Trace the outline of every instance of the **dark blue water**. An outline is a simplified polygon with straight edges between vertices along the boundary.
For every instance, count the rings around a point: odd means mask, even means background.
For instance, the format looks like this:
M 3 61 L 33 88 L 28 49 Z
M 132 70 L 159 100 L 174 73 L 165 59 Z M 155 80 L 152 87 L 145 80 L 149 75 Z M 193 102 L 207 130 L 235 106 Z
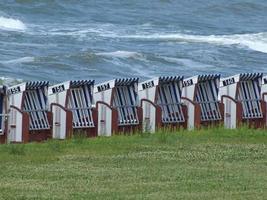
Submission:
M 48 80 L 56 82 L 72 79 L 95 79 L 99 81 L 120 77 L 130 77 L 137 76 L 144 79 L 150 77 L 161 75 L 181 75 L 188 76 L 206 73 L 220 73 L 225 76 L 242 72 L 262 72 L 267 73 L 267 0 L 217 0 L 209 1 L 205 0 L 193 1 L 156 0 L 116 1 L 103 0 L 99 1 L 55 0 L 38 1 L 34 0 L 1 0 L 0 5 L 0 77 L 7 83 L 23 80 Z

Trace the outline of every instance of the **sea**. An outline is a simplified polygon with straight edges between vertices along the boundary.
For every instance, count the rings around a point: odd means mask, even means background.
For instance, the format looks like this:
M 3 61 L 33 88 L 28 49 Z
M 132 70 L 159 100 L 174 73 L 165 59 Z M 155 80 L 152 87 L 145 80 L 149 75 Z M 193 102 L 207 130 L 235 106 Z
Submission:
M 220 74 L 224 77 L 239 73 L 256 72 L 267 73 L 267 0 L 261 0 L 169 0 L 98 0 L 0 0 L 0 82 L 10 85 L 24 81 L 49 80 L 52 84 L 68 80 L 85 79 L 94 79 L 97 83 L 115 78 L 138 77 L 143 80 L 158 76 L 181 76 L 188 77 L 200 74 Z

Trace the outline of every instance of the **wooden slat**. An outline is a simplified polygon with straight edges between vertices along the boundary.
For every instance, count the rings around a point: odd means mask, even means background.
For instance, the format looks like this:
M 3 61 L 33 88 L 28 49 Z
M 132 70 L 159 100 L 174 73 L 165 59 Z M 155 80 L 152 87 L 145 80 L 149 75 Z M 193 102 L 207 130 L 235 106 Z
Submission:
M 92 115 L 92 95 L 91 86 L 89 85 L 81 85 L 80 83 L 79 87 L 71 88 L 70 91 L 69 101 L 68 105 L 68 109 L 72 111 L 73 115 L 73 127 L 76 128 L 84 128 L 95 127 Z
M 208 79 L 199 83 L 198 84 L 198 85 L 196 93 L 196 102 L 200 104 L 201 112 L 201 120 L 204 121 L 208 121 L 221 120 L 222 118 L 220 111 L 219 104 L 219 102 L 217 98 L 218 97 L 217 80 L 218 79 Z
M 166 82 L 158 85 L 158 91 L 157 104 L 161 107 L 162 113 L 162 122 L 165 123 L 176 123 L 183 122 L 185 121 L 184 116 L 182 111 L 181 100 L 181 92 L 179 88 L 179 82 L 175 81 Z
M 260 100 L 261 99 L 260 92 L 260 79 L 247 79 L 249 80 L 240 81 L 240 86 L 238 92 L 238 99 L 241 103 L 243 111 L 242 117 L 245 119 L 260 118 L 264 117 L 263 116 Z
M 115 87 L 115 93 L 113 105 L 116 109 L 117 108 L 119 115 L 119 125 L 132 125 L 137 124 L 139 123 L 137 111 L 136 96 L 134 93 L 134 85 L 130 84 L 126 84 L 128 85 L 120 85 Z

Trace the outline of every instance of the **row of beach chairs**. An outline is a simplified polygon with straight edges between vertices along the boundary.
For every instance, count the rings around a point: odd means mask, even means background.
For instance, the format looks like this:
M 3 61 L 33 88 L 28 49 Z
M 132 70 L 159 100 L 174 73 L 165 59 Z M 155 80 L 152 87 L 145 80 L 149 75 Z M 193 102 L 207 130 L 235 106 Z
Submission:
M 11 87 L 1 86 L 0 91 L 0 143 L 24 143 L 32 141 L 42 141 L 50 138 L 61 139 L 71 138 L 74 133 L 82 133 L 89 137 L 104 136 L 110 136 L 117 133 L 142 132 L 154 132 L 158 129 L 163 127 L 191 129 L 207 126 L 223 125 L 227 128 L 236 128 L 244 123 L 251 127 L 260 128 L 265 128 L 267 124 L 266 115 L 267 89 L 267 78 L 261 73 L 245 73 L 225 78 L 217 74 L 199 75 L 185 79 L 181 76 L 159 77 L 142 82 L 137 78 L 116 79 L 96 85 L 94 80 L 83 80 L 69 81 L 52 86 L 46 81 L 38 81 L 22 83 Z

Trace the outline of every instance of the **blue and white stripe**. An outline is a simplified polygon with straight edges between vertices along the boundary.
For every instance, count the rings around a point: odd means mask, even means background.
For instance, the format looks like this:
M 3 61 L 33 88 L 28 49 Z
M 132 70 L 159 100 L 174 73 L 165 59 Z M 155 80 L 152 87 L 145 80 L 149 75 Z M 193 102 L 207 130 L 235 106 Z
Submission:
M 243 111 L 242 114 L 243 118 L 245 119 L 258 118 L 262 118 L 263 116 L 261 105 L 261 90 L 262 78 L 263 74 L 261 73 L 250 73 L 246 74 L 240 74 L 240 81 L 238 86 L 237 99 L 241 102 Z
M 94 85 L 95 81 L 93 80 L 71 80 L 70 83 L 70 88 L 80 87 L 86 85 Z
M 93 101 L 93 97 L 94 81 L 92 80 L 77 80 L 75 81 L 70 81 L 70 88 L 69 90 L 70 92 L 67 100 L 68 104 L 67 106 L 70 111 L 71 109 L 73 116 L 73 128 L 84 128 L 95 127 L 92 111 Z
M 115 82 L 114 94 L 113 103 L 112 107 L 113 106 L 118 109 L 119 126 L 120 125 L 128 125 L 139 124 L 138 114 L 137 110 L 138 102 L 138 96 L 137 92 L 138 78 L 130 78 L 128 79 L 116 79 Z
M 22 110 L 28 113 L 29 113 L 30 119 L 30 130 L 35 130 L 50 129 L 50 125 L 48 121 L 47 114 L 48 109 L 47 94 L 47 87 L 49 83 L 47 82 L 27 82 L 26 85 L 26 89 L 23 103 Z
M 204 121 L 210 121 L 221 120 L 222 118 L 222 114 L 221 116 L 218 98 L 220 75 L 216 74 L 212 74 L 210 75 L 202 75 L 198 77 L 198 82 L 196 86 L 196 91 L 195 100 L 199 105 L 200 103 L 201 113 L 201 120 Z
M 161 107 L 162 113 L 162 122 L 165 123 L 175 123 L 184 122 L 185 120 L 184 114 L 182 108 L 181 99 L 182 89 L 183 77 L 181 76 L 171 76 L 167 77 L 159 77 L 159 83 L 157 89 L 156 103 Z
M 49 85 L 49 81 L 33 81 L 29 82 L 26 82 L 26 90 L 33 90 L 45 87 L 48 87 Z

